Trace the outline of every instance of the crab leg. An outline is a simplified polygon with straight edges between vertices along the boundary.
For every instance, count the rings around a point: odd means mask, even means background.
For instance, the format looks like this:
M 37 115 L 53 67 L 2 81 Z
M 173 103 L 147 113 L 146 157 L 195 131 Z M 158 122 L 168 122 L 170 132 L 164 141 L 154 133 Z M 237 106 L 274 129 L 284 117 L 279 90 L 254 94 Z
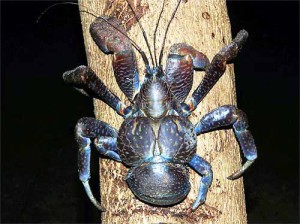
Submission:
M 140 85 L 139 82 L 139 77 L 135 53 L 132 46 L 131 40 L 127 36 L 126 32 L 121 22 L 117 19 L 113 17 L 99 17 L 91 24 L 90 28 L 90 32 L 93 39 L 96 44 L 103 53 L 108 54 L 113 53 L 113 59 L 112 63 L 115 77 L 118 84 L 123 93 L 126 95 L 130 102 L 133 102 L 134 96 L 138 93 Z
M 225 105 L 227 106 L 222 106 L 210 112 L 203 117 L 195 126 L 195 131 L 197 135 L 213 130 L 217 128 L 232 125 L 234 132 L 239 143 L 242 151 L 247 160 L 240 170 L 237 171 L 227 178 L 232 180 L 240 177 L 245 171 L 254 161 L 257 157 L 257 152 L 255 143 L 252 135 L 248 129 L 248 122 L 246 116 L 244 112 L 231 105 Z
M 226 64 L 232 61 L 237 55 L 246 41 L 248 36 L 247 31 L 241 30 L 234 39 L 233 39 L 231 43 L 221 49 L 214 57 L 210 65 L 207 67 L 205 76 L 197 88 L 193 93 L 191 98 L 187 101 L 186 105 L 183 104 L 184 109 L 192 112 L 202 100 L 219 79 L 224 73 L 226 68 Z
M 95 119 L 96 118 L 81 118 L 78 122 L 75 129 L 76 137 L 77 142 L 79 146 L 78 157 L 78 164 L 79 178 L 82 182 L 84 186 L 86 192 L 92 203 L 101 211 L 106 211 L 94 197 L 89 185 L 90 173 L 91 143 L 91 139 L 95 139 L 95 145 L 100 154 L 105 156 L 111 159 L 121 162 L 120 157 L 117 152 L 117 143 L 116 145 L 117 134 L 116 130 L 110 126 L 106 123 Z
M 96 75 L 91 68 L 81 65 L 83 66 L 79 66 L 73 70 L 68 71 L 63 74 L 63 78 L 66 83 L 72 85 L 76 89 L 85 95 L 96 98 L 103 101 L 116 111 L 120 115 L 125 115 L 125 111 L 126 107 L 124 103 L 120 101 L 120 99 L 108 89 L 100 79 Z
M 180 103 L 184 102 L 192 87 L 193 81 L 194 70 L 205 70 L 209 64 L 208 58 L 202 53 L 196 50 L 192 47 L 184 43 L 180 43 L 178 44 L 174 44 L 171 46 L 166 65 L 165 73 L 166 75 L 166 80 L 170 87 L 170 89 L 173 94 Z
M 204 203 L 205 202 L 207 193 L 210 186 L 212 182 L 213 174 L 210 164 L 205 160 L 199 156 L 197 155 L 195 155 L 189 163 L 189 166 L 195 170 L 196 172 L 202 176 L 200 183 L 200 186 L 198 195 L 196 200 L 192 207 L 192 210 L 196 210 L 198 206 Z

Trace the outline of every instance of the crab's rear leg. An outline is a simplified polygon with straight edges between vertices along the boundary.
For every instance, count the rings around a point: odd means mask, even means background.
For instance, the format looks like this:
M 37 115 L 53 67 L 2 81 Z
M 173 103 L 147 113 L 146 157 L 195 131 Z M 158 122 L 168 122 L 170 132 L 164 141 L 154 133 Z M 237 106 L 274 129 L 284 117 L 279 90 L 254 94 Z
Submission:
M 203 79 L 197 88 L 193 93 L 191 98 L 187 100 L 186 104 L 183 106 L 185 110 L 189 111 L 189 113 L 193 111 L 215 84 L 224 73 L 226 68 L 226 64 L 232 61 L 237 55 L 248 38 L 248 32 L 242 29 L 232 41 L 231 43 L 224 47 L 215 55 L 210 64 L 206 69 L 206 73 Z
M 97 150 L 99 151 L 100 155 L 105 156 L 116 161 L 121 162 L 120 156 L 118 155 L 116 142 L 117 140 L 117 131 L 106 123 L 95 119 L 96 118 L 81 118 L 78 122 L 75 129 L 76 139 L 79 146 L 78 157 L 78 167 L 79 177 L 82 182 L 86 192 L 89 198 L 94 205 L 101 211 L 106 211 L 101 205 L 95 198 L 90 188 L 89 182 L 90 176 L 90 169 L 91 147 L 91 143 L 93 139 Z
M 228 126 L 232 125 L 234 132 L 239 143 L 242 151 L 247 160 L 245 164 L 241 168 L 241 169 L 237 171 L 227 178 L 232 180 L 239 178 L 245 171 L 255 160 L 257 157 L 257 152 L 255 143 L 252 135 L 248 129 L 248 122 L 245 113 L 234 106 L 230 105 L 225 105 L 227 106 L 222 106 L 212 111 L 207 114 L 197 123 L 195 127 L 195 131 L 197 135 L 214 130 L 221 127 Z
M 199 156 L 198 155 L 194 155 L 194 156 L 190 162 L 189 161 L 189 166 L 195 170 L 196 172 L 202 176 L 200 183 L 200 186 L 198 195 L 196 200 L 192 207 L 192 210 L 196 210 L 197 207 L 205 202 L 207 193 L 210 186 L 212 182 L 213 175 L 210 164 L 205 160 Z

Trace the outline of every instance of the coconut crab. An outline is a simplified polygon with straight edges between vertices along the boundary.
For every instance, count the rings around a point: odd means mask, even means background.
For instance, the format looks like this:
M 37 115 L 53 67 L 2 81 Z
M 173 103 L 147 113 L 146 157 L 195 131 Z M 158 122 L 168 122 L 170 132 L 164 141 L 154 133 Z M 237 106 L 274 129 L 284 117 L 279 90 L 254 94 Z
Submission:
M 78 155 L 79 177 L 83 184 L 86 192 L 91 201 L 100 211 L 105 211 L 93 195 L 89 185 L 91 147 L 92 143 L 100 154 L 118 162 L 121 162 L 130 169 L 125 178 L 128 185 L 136 197 L 145 202 L 153 205 L 164 206 L 172 205 L 184 200 L 190 190 L 188 167 L 193 169 L 202 176 L 198 196 L 192 207 L 193 211 L 205 201 L 207 193 L 212 181 L 213 175 L 210 164 L 198 155 L 196 153 L 197 136 L 224 126 L 232 126 L 237 139 L 247 160 L 242 168 L 227 178 L 232 180 L 239 178 L 257 157 L 256 147 L 252 136 L 248 128 L 248 123 L 245 113 L 232 105 L 221 106 L 205 115 L 195 126 L 189 121 L 188 117 L 218 80 L 225 72 L 227 62 L 231 62 L 237 55 L 248 37 L 248 33 L 244 30 L 239 32 L 232 42 L 222 48 L 210 62 L 205 55 L 185 43 L 173 44 L 168 55 L 165 70 L 162 65 L 163 46 L 158 60 L 152 60 L 152 66 L 143 51 L 127 35 L 125 30 L 116 18 L 104 16 L 96 18 L 90 27 L 90 33 L 95 42 L 102 52 L 114 55 L 112 63 L 116 80 L 120 88 L 132 105 L 126 106 L 116 95 L 112 93 L 88 66 L 80 66 L 63 74 L 64 80 L 82 93 L 89 96 L 103 101 L 125 119 L 118 131 L 108 124 L 94 118 L 83 118 L 78 121 L 75 130 L 76 137 L 79 147 Z M 202 81 L 193 93 L 191 99 L 185 100 L 191 90 L 194 70 L 204 70 L 206 73 Z M 145 80 L 140 84 L 134 48 L 141 54 L 145 64 Z

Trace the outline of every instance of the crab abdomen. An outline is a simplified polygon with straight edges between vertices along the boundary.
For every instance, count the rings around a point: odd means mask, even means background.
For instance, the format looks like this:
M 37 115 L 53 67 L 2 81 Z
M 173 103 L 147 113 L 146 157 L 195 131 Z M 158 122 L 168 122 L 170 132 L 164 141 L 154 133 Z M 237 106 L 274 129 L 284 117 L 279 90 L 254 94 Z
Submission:
M 160 205 L 162 206 L 167 205 L 172 205 L 180 202 L 186 197 L 190 190 L 189 175 L 187 170 L 185 166 L 180 164 L 166 163 L 145 163 L 138 167 L 135 167 L 129 171 L 126 180 L 130 188 L 134 194 L 136 196 L 141 200 L 151 204 Z

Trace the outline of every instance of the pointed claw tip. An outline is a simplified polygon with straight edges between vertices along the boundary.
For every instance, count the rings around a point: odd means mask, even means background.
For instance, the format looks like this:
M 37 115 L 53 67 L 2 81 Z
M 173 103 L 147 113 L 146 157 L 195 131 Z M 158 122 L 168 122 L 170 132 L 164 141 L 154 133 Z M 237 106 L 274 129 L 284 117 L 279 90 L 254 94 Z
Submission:
M 235 172 L 231 175 L 228 177 L 227 178 L 227 179 L 232 180 L 234 180 L 240 178 L 248 168 L 252 165 L 255 160 L 247 160 L 245 164 L 243 165 L 241 169 Z
M 191 211 L 194 212 L 196 211 L 197 207 L 192 206 Z
M 93 203 L 97 209 L 101 212 L 106 212 L 106 209 L 104 207 L 103 208 L 99 202 L 95 202 L 95 204 L 93 201 Z
M 231 175 L 232 176 L 228 176 L 227 179 L 230 180 L 234 180 L 235 178 Z
M 106 212 L 106 209 L 101 206 L 99 207 L 97 207 L 100 212 Z
M 195 203 L 193 204 L 192 209 L 191 207 L 192 212 L 196 211 L 199 206 L 204 204 L 205 201 L 201 201 L 197 203 Z
M 235 180 L 241 177 L 243 175 L 241 174 L 237 174 L 235 173 L 231 175 L 226 178 L 230 180 Z

